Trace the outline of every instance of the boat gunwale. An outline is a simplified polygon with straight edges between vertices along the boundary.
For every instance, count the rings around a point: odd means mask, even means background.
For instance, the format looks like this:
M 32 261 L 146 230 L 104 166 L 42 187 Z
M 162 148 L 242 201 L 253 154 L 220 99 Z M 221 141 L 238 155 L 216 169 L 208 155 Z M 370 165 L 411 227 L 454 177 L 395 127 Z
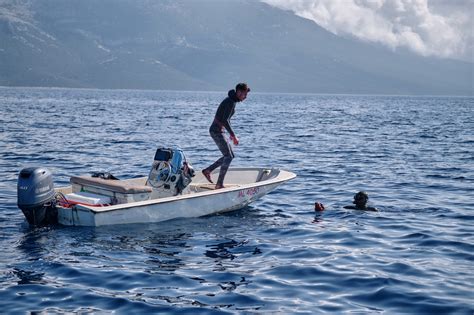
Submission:
M 95 207 L 81 204 L 75 205 L 71 208 L 59 207 L 63 209 L 70 209 L 76 211 L 87 211 L 92 212 L 95 214 L 126 209 L 167 203 L 180 200 L 184 200 L 231 192 L 246 189 L 274 184 L 278 184 L 295 178 L 297 175 L 291 171 L 279 170 L 279 174 L 275 178 L 271 178 L 267 180 L 235 186 L 225 187 L 221 189 L 205 191 L 188 194 L 147 200 L 121 204 L 99 207 Z M 267 169 L 269 168 L 236 168 L 233 170 L 246 170 Z M 58 189 L 66 189 L 72 186 L 59 187 Z M 138 178 L 126 179 L 129 180 L 139 179 Z

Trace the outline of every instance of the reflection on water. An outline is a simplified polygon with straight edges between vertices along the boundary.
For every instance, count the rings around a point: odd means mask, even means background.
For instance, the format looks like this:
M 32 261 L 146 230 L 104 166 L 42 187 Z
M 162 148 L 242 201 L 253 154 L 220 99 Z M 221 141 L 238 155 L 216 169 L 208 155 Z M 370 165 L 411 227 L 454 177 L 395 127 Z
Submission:
M 16 268 L 13 269 L 13 274 L 19 279 L 17 283 L 18 285 L 29 284 L 46 284 L 46 281 L 43 281 L 43 279 L 44 273 L 37 273 L 33 271 L 27 271 Z
M 148 272 L 172 272 L 184 266 L 185 262 L 179 257 L 180 253 L 191 248 L 186 245 L 185 240 L 193 236 L 188 233 L 179 233 L 175 235 L 160 236 L 156 235 L 147 241 L 147 245 L 143 246 L 144 252 L 149 254 L 149 258 L 145 262 L 149 265 L 149 269 L 145 270 Z

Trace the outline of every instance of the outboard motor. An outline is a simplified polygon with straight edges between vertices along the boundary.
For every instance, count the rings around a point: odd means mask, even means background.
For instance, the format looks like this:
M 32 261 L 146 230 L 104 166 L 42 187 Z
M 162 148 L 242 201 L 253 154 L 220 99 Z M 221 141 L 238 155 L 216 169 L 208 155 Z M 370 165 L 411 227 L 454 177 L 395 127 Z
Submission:
M 51 173 L 48 169 L 40 167 L 29 167 L 21 170 L 19 176 L 17 188 L 18 201 L 17 202 L 19 208 L 21 209 L 30 225 L 40 225 L 57 223 L 57 210 L 55 206 L 55 195 L 54 186 Z
M 182 150 L 178 148 L 158 148 L 155 154 L 154 161 L 148 177 L 147 184 L 153 187 L 153 193 L 152 198 L 157 198 L 175 196 L 182 193 L 182 192 L 191 182 L 194 172 L 193 168 L 188 163 Z

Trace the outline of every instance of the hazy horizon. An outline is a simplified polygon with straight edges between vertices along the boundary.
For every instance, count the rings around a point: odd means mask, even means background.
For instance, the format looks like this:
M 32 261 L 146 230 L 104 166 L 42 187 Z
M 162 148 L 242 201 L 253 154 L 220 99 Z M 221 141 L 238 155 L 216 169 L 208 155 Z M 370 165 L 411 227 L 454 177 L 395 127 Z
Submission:
M 349 95 L 473 95 L 474 62 L 454 60 L 472 49 L 472 32 L 459 32 L 470 13 L 458 15 L 471 1 L 464 1 L 451 5 L 439 2 L 398 0 L 399 7 L 388 1 L 358 1 L 292 0 L 284 2 L 277 0 L 253 1 L 246 0 L 224 1 L 203 0 L 198 2 L 180 1 L 85 0 L 78 2 L 66 2 L 58 0 L 26 1 L 0 0 L 0 86 L 10 86 L 195 91 L 226 91 L 240 81 L 246 81 L 255 91 L 270 92 Z M 432 54 L 440 46 L 447 48 L 438 54 Z M 439 8 L 448 8 L 443 16 L 438 14 Z M 458 24 L 451 24 L 454 16 L 459 16 Z M 329 13 L 332 19 L 324 20 L 324 12 Z M 352 34 L 348 29 L 361 30 Z M 460 39 L 465 45 L 458 45 Z

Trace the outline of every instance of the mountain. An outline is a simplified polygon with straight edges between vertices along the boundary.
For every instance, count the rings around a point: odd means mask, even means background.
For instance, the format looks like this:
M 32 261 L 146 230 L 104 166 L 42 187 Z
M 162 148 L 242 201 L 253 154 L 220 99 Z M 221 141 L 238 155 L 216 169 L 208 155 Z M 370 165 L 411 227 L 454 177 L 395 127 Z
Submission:
M 185 0 L 32 0 L 28 1 L 0 0 L 0 86 L 46 86 L 143 89 L 205 90 L 226 90 L 239 81 L 247 81 L 254 91 L 278 92 L 389 94 L 473 95 L 473 63 L 429 57 L 422 57 L 409 52 L 392 51 L 381 46 L 335 35 L 320 27 L 316 23 L 260 2 L 249 0 L 222 1 L 214 0 L 189 1 Z

